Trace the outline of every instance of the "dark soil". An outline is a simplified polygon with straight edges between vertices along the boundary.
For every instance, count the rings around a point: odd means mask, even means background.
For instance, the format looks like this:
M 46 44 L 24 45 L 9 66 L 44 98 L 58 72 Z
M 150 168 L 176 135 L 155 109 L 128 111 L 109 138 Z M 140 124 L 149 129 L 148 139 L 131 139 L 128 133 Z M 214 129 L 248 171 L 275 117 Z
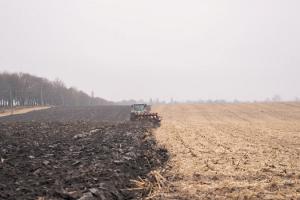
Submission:
M 79 120 L 90 121 L 97 121 L 120 122 L 129 120 L 130 116 L 130 106 L 123 106 L 107 105 L 105 106 L 95 106 L 65 107 L 54 107 L 49 109 L 43 110 L 33 111 L 25 114 L 13 115 L 0 118 L 0 122 L 33 121 L 43 122 L 54 121 L 66 122 Z
M 118 123 L 97 122 L 92 120 L 61 122 L 13 122 L 0 123 L 0 198 L 9 200 L 18 199 L 50 200 L 63 199 L 79 199 L 83 200 L 92 199 L 135 199 L 143 197 L 143 191 L 133 191 L 127 189 L 133 187 L 130 180 L 136 180 L 140 177 L 146 177 L 149 172 L 164 165 L 168 158 L 166 150 L 158 147 L 152 136 L 152 132 L 154 128 L 151 124 L 126 122 Z M 64 113 L 58 108 L 48 110 L 48 116 L 46 111 L 38 111 L 45 115 L 43 119 L 49 118 L 54 113 Z M 60 119 L 73 119 L 74 114 L 67 108 L 66 115 L 62 115 Z M 30 120 L 30 116 L 41 116 L 41 113 L 34 112 L 27 115 L 22 115 L 22 119 Z M 89 116 L 89 109 L 85 112 L 81 108 L 74 112 L 81 113 L 80 117 Z M 124 113 L 116 116 L 122 117 L 126 114 L 122 109 L 119 113 Z M 95 112 L 97 117 L 105 114 Z M 113 111 L 107 113 L 118 113 Z

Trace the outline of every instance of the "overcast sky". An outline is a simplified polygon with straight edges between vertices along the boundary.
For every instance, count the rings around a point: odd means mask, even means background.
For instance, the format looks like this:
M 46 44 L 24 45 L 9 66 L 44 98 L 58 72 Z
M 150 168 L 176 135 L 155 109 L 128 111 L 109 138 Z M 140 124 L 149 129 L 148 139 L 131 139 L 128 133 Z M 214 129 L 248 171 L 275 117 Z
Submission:
M 280 95 L 285 99 L 293 99 L 300 94 L 300 0 L 139 0 L 0 0 L 0 71 L 25 72 L 51 79 L 60 78 L 69 86 L 74 86 L 89 93 L 93 90 L 96 95 L 110 100 L 158 98 L 168 100 L 172 98 L 181 100 L 192 99 L 218 99 L 263 100 L 276 94 Z

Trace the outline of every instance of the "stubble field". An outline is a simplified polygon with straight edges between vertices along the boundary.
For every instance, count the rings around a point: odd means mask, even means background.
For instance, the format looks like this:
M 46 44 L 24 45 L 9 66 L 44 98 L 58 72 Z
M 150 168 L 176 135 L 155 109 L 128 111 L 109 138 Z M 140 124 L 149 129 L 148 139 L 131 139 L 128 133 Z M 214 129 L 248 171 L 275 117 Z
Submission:
M 170 185 L 156 197 L 163 199 L 300 199 L 300 103 L 270 103 L 256 104 L 213 104 L 156 106 L 154 110 L 163 116 L 163 121 L 161 127 L 155 131 L 155 138 L 160 145 L 164 145 L 171 155 L 165 174 Z

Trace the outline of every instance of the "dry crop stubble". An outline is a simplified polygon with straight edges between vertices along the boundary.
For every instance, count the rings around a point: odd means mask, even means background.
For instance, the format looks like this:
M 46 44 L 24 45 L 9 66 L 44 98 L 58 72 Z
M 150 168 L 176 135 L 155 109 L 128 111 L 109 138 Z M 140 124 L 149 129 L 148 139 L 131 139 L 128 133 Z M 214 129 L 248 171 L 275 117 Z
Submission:
M 169 191 L 165 191 L 164 198 L 191 198 L 195 199 L 210 198 L 240 198 L 263 199 L 296 199 L 300 197 L 300 103 L 257 103 L 255 104 L 210 104 L 188 105 L 164 105 L 155 107 L 155 111 L 163 116 L 162 126 L 155 133 L 157 141 L 168 149 L 171 155 L 169 163 L 170 168 L 166 175 L 171 185 Z

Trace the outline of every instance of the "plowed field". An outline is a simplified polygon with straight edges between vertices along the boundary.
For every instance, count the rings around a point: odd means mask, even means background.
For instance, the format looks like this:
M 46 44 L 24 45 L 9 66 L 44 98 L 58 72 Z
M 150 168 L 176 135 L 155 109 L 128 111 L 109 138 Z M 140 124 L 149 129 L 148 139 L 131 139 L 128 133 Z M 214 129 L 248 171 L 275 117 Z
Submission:
M 30 122 L 34 121 L 43 122 L 55 121 L 64 122 L 72 122 L 80 120 L 83 121 L 92 121 L 96 122 L 100 121 L 111 122 L 115 122 L 128 121 L 130 116 L 130 106 L 122 106 L 108 105 L 106 106 L 78 106 L 58 107 L 54 107 L 44 110 L 39 110 L 30 112 L 23 114 L 13 115 L 2 117 L 0 118 L 0 122 Z
M 150 123 L 128 122 L 130 107 L 124 106 L 95 106 L 93 107 L 60 107 L 23 114 L 4 117 L 0 119 L 0 200 L 98 200 L 96 199 L 107 200 L 139 199 L 147 196 L 153 189 L 149 187 L 137 187 L 137 183 L 142 180 L 146 183 L 151 183 L 156 171 L 169 159 L 166 150 L 157 146 L 152 134 L 156 126 Z
M 300 199 L 300 103 L 270 103 L 260 104 L 214 104 L 157 106 L 154 110 L 163 116 L 162 126 L 155 133 L 158 143 L 165 146 L 171 155 L 166 174 L 170 187 L 166 189 L 160 197 L 162 199 Z

